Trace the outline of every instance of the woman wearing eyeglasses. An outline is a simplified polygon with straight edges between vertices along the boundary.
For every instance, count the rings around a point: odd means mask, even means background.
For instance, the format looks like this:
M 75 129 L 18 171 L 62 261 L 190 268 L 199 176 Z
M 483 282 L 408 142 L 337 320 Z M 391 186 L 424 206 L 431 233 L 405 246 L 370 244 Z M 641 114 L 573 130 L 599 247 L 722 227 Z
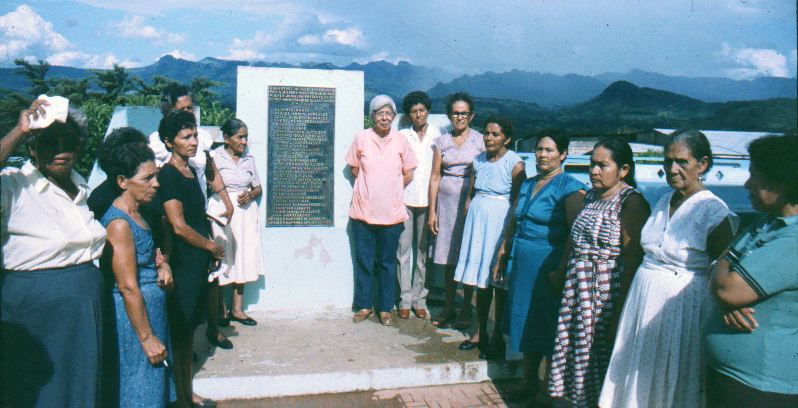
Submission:
M 455 319 L 455 297 L 457 284 L 454 280 L 455 271 L 458 261 L 466 214 L 465 204 L 469 189 L 469 181 L 473 170 L 472 163 L 475 157 L 486 150 L 483 139 L 483 135 L 469 126 L 474 117 L 474 100 L 466 93 L 459 92 L 449 96 L 446 107 L 448 116 L 453 126 L 452 131 L 436 139 L 429 189 L 429 217 L 428 222 L 430 230 L 435 237 L 430 247 L 430 255 L 436 265 L 443 266 L 445 272 L 446 300 L 444 310 L 432 320 L 432 324 L 440 327 Z M 467 328 L 472 321 L 471 306 L 471 298 L 473 294 L 473 287 L 466 287 L 463 310 L 454 327 L 461 329 Z
M 354 182 L 351 205 L 349 214 L 354 242 L 356 283 L 353 307 L 357 310 L 352 319 L 356 324 L 365 320 L 373 313 L 373 290 L 375 275 L 379 283 L 377 308 L 380 322 L 387 326 L 392 325 L 392 311 L 394 303 L 396 257 L 400 235 L 404 228 L 404 222 L 408 217 L 404 202 L 404 188 L 413 178 L 413 170 L 419 163 L 406 137 L 390 127 L 396 113 L 396 105 L 388 95 L 378 95 L 370 102 L 370 116 L 375 126 L 358 133 L 345 158 Z M 375 260 L 378 265 L 375 269 Z

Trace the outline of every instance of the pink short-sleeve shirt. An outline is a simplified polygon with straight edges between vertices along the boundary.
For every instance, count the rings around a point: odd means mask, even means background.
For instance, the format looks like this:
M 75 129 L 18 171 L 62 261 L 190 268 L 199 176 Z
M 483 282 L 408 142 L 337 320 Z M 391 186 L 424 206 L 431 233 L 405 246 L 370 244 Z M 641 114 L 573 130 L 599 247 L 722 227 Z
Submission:
M 373 129 L 366 129 L 357 134 L 345 160 L 350 166 L 358 168 L 358 175 L 354 184 L 352 201 L 349 216 L 354 219 L 360 220 L 370 224 L 391 225 L 403 222 L 408 216 L 405 208 L 403 193 L 404 189 L 403 171 L 416 168 L 418 161 L 405 136 L 394 130 L 382 139 Z

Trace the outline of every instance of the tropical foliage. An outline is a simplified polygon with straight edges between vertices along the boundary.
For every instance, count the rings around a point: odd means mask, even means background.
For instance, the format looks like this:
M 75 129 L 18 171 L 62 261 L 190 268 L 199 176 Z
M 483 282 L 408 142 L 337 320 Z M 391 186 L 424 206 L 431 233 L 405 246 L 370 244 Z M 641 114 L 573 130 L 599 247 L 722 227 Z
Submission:
M 87 118 L 88 126 L 88 138 L 84 147 L 84 152 L 75 169 L 86 177 L 91 170 L 95 159 L 96 149 L 104 137 L 114 111 L 117 106 L 158 106 L 163 89 L 168 85 L 177 81 L 161 76 L 153 76 L 149 83 L 126 71 L 124 67 L 115 64 L 111 70 L 93 70 L 91 77 L 76 79 L 62 77 L 46 76 L 51 67 L 46 61 L 39 60 L 36 64 L 21 59 L 13 61 L 17 66 L 15 74 L 23 76 L 30 84 L 26 92 L 17 92 L 0 88 L 0 135 L 4 135 L 16 125 L 20 111 L 28 107 L 33 100 L 41 94 L 58 95 L 68 98 L 71 104 L 81 109 Z M 192 79 L 189 86 L 194 95 L 194 103 L 201 108 L 203 125 L 218 126 L 234 116 L 234 112 L 222 106 L 217 100 L 219 96 L 209 88 L 220 87 L 222 83 L 199 76 Z M 28 157 L 27 151 L 21 147 L 15 154 L 21 157 Z

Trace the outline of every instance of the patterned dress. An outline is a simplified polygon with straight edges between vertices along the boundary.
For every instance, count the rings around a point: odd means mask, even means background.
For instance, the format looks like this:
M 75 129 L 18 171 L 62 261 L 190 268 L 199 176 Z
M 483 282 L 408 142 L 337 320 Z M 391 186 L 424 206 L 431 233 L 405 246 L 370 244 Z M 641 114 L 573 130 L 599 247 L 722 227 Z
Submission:
M 468 194 L 470 174 L 473 170 L 472 162 L 476 156 L 485 151 L 483 135 L 471 128 L 467 138 L 459 148 L 454 142 L 451 134 L 447 133 L 435 139 L 435 146 L 441 153 L 441 167 L 442 175 L 439 184 L 437 202 L 437 214 L 439 222 L 438 234 L 432 239 L 429 252 L 435 264 L 457 265 L 465 221 L 465 202 Z
M 612 347 L 608 340 L 609 323 L 617 308 L 615 302 L 619 294 L 621 274 L 624 266 L 621 254 L 621 223 L 620 214 L 623 203 L 628 196 L 637 191 L 631 187 L 627 187 L 608 200 L 601 200 L 600 193 L 592 188 L 585 197 L 584 207 L 573 224 L 571 235 L 573 243 L 560 309 L 548 392 L 555 397 L 568 397 L 576 407 L 592 407 L 596 406 L 610 358 Z

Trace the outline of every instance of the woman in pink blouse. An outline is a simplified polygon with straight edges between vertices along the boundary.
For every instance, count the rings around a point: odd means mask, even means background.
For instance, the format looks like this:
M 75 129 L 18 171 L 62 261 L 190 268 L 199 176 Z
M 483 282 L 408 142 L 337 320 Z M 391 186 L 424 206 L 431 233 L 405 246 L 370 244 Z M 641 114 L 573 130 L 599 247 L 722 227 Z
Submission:
M 356 323 L 366 320 L 373 312 L 373 299 L 372 292 L 374 276 L 378 274 L 379 292 L 377 309 L 381 323 L 387 326 L 392 324 L 391 314 L 394 304 L 396 254 L 400 235 L 403 230 L 403 223 L 408 216 L 404 204 L 403 189 L 413 179 L 413 171 L 418 162 L 405 136 L 390 128 L 396 113 L 396 106 L 393 100 L 385 95 L 379 95 L 370 102 L 370 116 L 375 126 L 358 133 L 346 157 L 354 183 L 350 212 L 355 256 L 355 271 L 356 277 L 354 307 L 357 311 L 352 319 Z M 375 259 L 379 263 L 375 271 Z

